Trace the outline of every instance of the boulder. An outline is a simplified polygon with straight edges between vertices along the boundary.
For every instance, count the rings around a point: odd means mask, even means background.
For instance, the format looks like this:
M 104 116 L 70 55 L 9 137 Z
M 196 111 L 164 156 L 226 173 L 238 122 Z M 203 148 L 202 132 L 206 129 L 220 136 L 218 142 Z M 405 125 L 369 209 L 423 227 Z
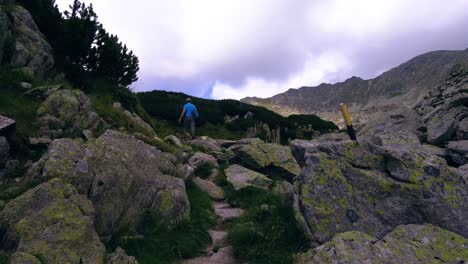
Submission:
M 457 140 L 468 140 L 468 117 L 466 118 L 465 118 L 459 122 L 456 135 Z
M 105 121 L 100 118 L 96 113 L 92 111 L 90 98 L 81 91 L 79 90 L 59 90 L 59 91 L 52 93 L 41 105 L 37 111 L 37 118 L 36 122 L 40 127 L 39 132 L 40 136 L 53 139 L 67 136 L 68 137 L 81 137 L 83 130 L 89 130 L 95 133 L 102 131 L 106 125 Z
M 115 251 L 115 252 L 110 255 L 107 260 L 107 264 L 138 264 L 138 262 L 134 257 L 128 256 L 122 248 L 118 247 Z
M 217 200 L 223 200 L 225 197 L 224 190 L 220 187 L 213 183 L 214 182 L 204 180 L 198 177 L 197 177 L 193 179 L 193 182 L 202 190 L 207 193 L 212 199 Z
M 266 189 L 271 185 L 273 181 L 266 176 L 262 174 L 248 169 L 239 165 L 232 165 L 225 169 L 225 173 L 227 177 L 227 181 L 232 184 L 235 190 L 238 191 L 244 188 L 249 186 Z
M 101 242 L 93 226 L 94 209 L 90 201 L 83 196 L 78 194 L 75 188 L 59 179 L 53 179 L 30 190 L 8 203 L 0 214 L 0 226 L 4 248 L 16 250 L 11 263 L 34 263 L 37 261 L 30 256 L 40 257 L 41 263 L 92 263 L 104 263 L 106 252 L 104 246 Z
M 213 204 L 213 208 L 215 212 L 216 215 L 220 218 L 221 222 L 223 222 L 238 218 L 242 216 L 245 212 L 243 209 L 237 208 L 231 208 L 229 204 L 220 202 L 214 202 Z
M 436 115 L 430 118 L 427 124 L 428 138 L 428 142 L 435 145 L 443 145 L 448 141 L 455 135 L 456 131 L 457 124 L 456 117 L 458 114 L 458 110 L 451 110 L 438 115 Z
M 14 140 L 16 133 L 16 121 L 7 117 L 3 116 L 0 115 L 0 136 L 2 136 L 6 138 L 10 143 Z
M 181 142 L 177 137 L 173 135 L 170 135 L 166 137 L 165 136 L 164 141 L 168 142 L 173 145 L 177 147 L 182 148 L 183 146 Z
M 36 88 L 29 90 L 24 93 L 26 95 L 30 95 L 35 97 L 41 100 L 45 100 L 48 97 L 53 93 L 56 92 L 64 87 L 62 84 L 58 84 L 60 85 L 52 85 L 36 87 Z
M 209 164 L 213 167 L 218 167 L 219 165 L 216 159 L 212 156 L 208 154 L 206 154 L 202 152 L 197 152 L 189 159 L 188 164 L 194 168 L 195 169 L 205 164 Z
M 222 152 L 222 149 L 218 146 L 216 141 L 212 139 L 208 138 L 206 139 L 195 139 L 191 141 L 190 140 L 190 145 L 194 147 L 197 147 L 207 151 L 213 151 Z
M 133 136 L 111 130 L 107 131 L 95 140 L 86 142 L 80 139 L 62 139 L 54 140 L 45 154 L 27 173 L 27 180 L 43 181 L 58 177 L 75 186 L 79 193 L 87 196 L 92 202 L 96 210 L 95 226 L 100 236 L 105 237 L 110 235 L 121 227 L 134 228 L 145 213 L 156 213 L 162 216 L 168 222 L 175 222 L 189 217 L 190 207 L 183 180 L 172 176 L 176 173 L 175 163 L 177 159 L 172 154 L 164 153 L 153 147 L 137 139 Z
M 183 179 L 184 181 L 188 181 L 192 179 L 194 175 L 194 168 L 187 164 L 181 165 L 180 163 L 177 167 L 176 176 L 179 178 Z
M 290 180 L 299 175 L 301 170 L 293 156 L 289 147 L 283 146 L 273 143 L 266 143 L 261 140 L 256 138 L 244 139 L 239 141 L 233 146 L 228 149 L 231 150 L 237 155 L 243 165 L 253 169 L 260 170 L 271 171 L 278 175 L 278 174 L 282 175 L 285 179 Z
M 453 141 L 448 143 L 448 148 L 451 159 L 453 162 L 459 165 L 463 165 L 468 163 L 468 140 L 463 140 L 459 141 Z
M 468 164 L 465 165 L 461 166 L 457 169 L 457 171 L 463 178 L 464 178 L 467 183 L 468 183 Z
M 382 112 L 375 112 L 374 114 L 370 114 L 369 120 L 359 130 L 357 136 L 359 140 L 365 140 L 370 141 L 377 145 L 395 146 L 413 144 L 420 144 L 420 139 L 424 138 L 421 131 L 425 126 L 420 120 L 420 118 L 414 110 L 401 106 L 386 106 L 389 107 L 388 111 Z
M 17 68 L 27 67 L 33 69 L 35 73 L 41 76 L 51 69 L 54 65 L 53 50 L 40 31 L 34 21 L 30 13 L 24 8 L 20 6 L 16 6 L 9 11 L 12 23 L 12 29 L 14 37 L 14 49 L 10 63 L 11 66 Z
M 134 113 L 132 113 L 129 111 L 123 108 L 121 104 L 117 102 L 116 101 L 113 105 L 114 108 L 122 112 L 123 114 L 132 125 L 134 129 L 139 130 L 148 136 L 155 136 L 156 134 L 153 128 L 141 118 L 138 114 Z
M 424 225 L 409 225 L 399 226 L 380 240 L 361 232 L 354 231 L 338 234 L 330 241 L 306 253 L 297 255 L 294 263 L 299 264 L 344 263 L 421 263 L 464 263 L 468 258 L 468 253 L 467 246 L 468 240 L 459 235 L 429 224 Z
M 303 228 L 305 233 L 311 240 L 323 243 L 329 240 L 336 234 L 348 231 L 360 231 L 379 238 L 399 225 L 408 224 L 431 223 L 468 237 L 468 227 L 465 223 L 468 216 L 468 190 L 466 181 L 440 157 L 426 153 L 421 147 L 410 146 L 398 149 L 378 146 L 371 143 L 346 141 L 325 143 L 302 141 L 291 142 L 293 152 L 303 169 L 294 186 L 294 208 L 297 220 Z

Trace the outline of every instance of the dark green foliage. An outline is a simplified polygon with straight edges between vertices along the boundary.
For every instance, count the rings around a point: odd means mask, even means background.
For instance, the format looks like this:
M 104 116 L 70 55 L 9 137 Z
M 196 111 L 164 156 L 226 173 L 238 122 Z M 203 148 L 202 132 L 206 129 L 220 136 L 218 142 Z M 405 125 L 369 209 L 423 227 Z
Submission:
M 296 115 L 289 117 L 284 117 L 265 108 L 247 104 L 234 100 L 210 100 L 191 97 L 199 112 L 199 117 L 196 121 L 198 130 L 197 134 L 209 136 L 215 138 L 225 138 L 238 139 L 244 137 L 248 128 L 253 127 L 260 122 L 266 124 L 272 129 L 280 127 L 281 129 L 282 143 L 287 143 L 287 139 L 304 138 L 309 138 L 312 136 L 306 132 L 310 124 L 315 131 L 324 132 L 328 132 L 338 128 L 331 122 L 325 121 L 314 115 Z M 143 107 L 153 117 L 158 120 L 163 120 L 167 121 L 168 125 L 177 126 L 177 122 L 183 106 L 186 102 L 186 98 L 191 96 L 182 93 L 159 91 L 152 91 L 137 94 Z M 225 123 L 225 116 L 239 116 L 239 118 L 229 123 Z M 252 118 L 243 118 L 249 112 L 254 114 Z
M 9 264 L 10 262 L 10 255 L 3 251 L 0 251 L 0 264 Z
M 132 51 L 129 51 L 126 45 L 122 44 L 116 35 L 112 35 L 106 32 L 107 31 L 100 25 L 93 47 L 90 52 L 88 60 L 87 69 L 95 75 L 105 78 L 115 84 L 126 87 L 138 80 L 137 73 L 139 69 L 139 61 Z
M 249 263 L 292 263 L 294 255 L 307 247 L 307 240 L 298 227 L 291 207 L 281 198 L 267 191 L 251 187 L 236 192 L 232 190 L 227 192 L 229 202 L 234 205 L 239 206 L 248 210 L 246 214 L 231 224 L 228 229 L 228 239 L 233 246 L 236 255 L 242 260 Z
M 194 172 L 194 175 L 203 179 L 205 179 L 209 176 L 214 168 L 215 167 L 211 164 L 209 163 L 205 163 L 200 166 L 197 167 Z
M 210 242 L 210 237 L 207 230 L 215 224 L 215 219 L 212 212 L 210 196 L 192 184 L 187 185 L 187 192 L 191 207 L 190 221 L 183 222 L 172 228 L 160 223 L 158 217 L 148 215 L 140 225 L 138 229 L 139 235 L 131 235 L 121 232 L 114 240 L 109 243 L 109 248 L 111 252 L 115 247 L 120 246 L 124 248 L 128 254 L 136 256 L 140 264 L 165 263 L 173 263 L 176 259 L 196 257 Z

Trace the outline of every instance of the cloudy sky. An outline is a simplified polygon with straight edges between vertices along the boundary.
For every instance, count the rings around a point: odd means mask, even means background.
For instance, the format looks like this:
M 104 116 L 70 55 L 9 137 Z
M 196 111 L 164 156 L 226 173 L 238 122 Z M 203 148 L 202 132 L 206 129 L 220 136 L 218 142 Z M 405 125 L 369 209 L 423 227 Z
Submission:
M 85 3 L 93 3 L 100 20 L 108 31 L 118 35 L 140 58 L 140 80 L 132 86 L 134 91 L 155 90 L 165 90 L 180 91 L 197 96 L 216 99 L 227 98 L 239 99 L 248 96 L 268 97 L 292 88 L 317 85 L 323 82 L 332 83 L 356 76 L 371 78 L 415 56 L 432 50 L 468 48 L 468 0 L 239 0 L 89 0 Z M 60 8 L 66 8 L 73 0 L 56 0 Z

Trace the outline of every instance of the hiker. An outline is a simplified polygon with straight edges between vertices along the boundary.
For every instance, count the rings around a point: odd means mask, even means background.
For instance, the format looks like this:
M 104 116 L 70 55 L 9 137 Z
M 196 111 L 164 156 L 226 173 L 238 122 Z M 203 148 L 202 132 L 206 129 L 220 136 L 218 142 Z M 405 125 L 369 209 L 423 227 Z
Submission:
M 188 126 L 189 128 L 190 126 L 190 133 L 193 138 L 195 135 L 195 119 L 198 118 L 198 113 L 196 107 L 191 102 L 191 98 L 187 98 L 187 102 L 183 107 L 183 108 L 182 112 L 178 121 L 180 125 L 183 117 L 184 118 L 185 116 L 184 123 L 184 134 Z

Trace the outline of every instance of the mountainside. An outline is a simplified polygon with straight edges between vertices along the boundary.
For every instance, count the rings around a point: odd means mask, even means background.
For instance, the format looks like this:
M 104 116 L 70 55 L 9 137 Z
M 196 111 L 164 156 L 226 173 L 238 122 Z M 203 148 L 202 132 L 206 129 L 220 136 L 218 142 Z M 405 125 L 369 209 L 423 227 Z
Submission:
M 388 105 L 395 103 L 412 107 L 433 87 L 445 80 L 453 66 L 458 63 L 468 61 L 468 49 L 463 51 L 434 51 L 416 57 L 394 68 L 371 80 L 364 80 L 357 77 L 353 77 L 343 82 L 334 84 L 322 84 L 316 87 L 302 87 L 298 89 L 290 89 L 283 93 L 265 99 L 248 97 L 240 101 L 265 107 L 283 115 L 299 113 L 306 114 L 316 114 L 323 118 L 336 121 L 340 120 L 339 103 L 347 103 L 351 112 L 365 110 L 375 106 Z
M 182 93 L 161 91 L 139 92 L 138 97 L 142 105 L 151 116 L 158 120 L 164 121 L 168 127 L 172 128 L 172 134 L 182 129 L 177 127 L 177 123 L 182 107 L 186 102 L 186 98 L 191 97 L 199 112 L 199 117 L 196 121 L 199 132 L 196 134 L 214 137 L 220 137 L 231 139 L 237 139 L 245 137 L 258 137 L 269 142 L 273 142 L 286 144 L 290 140 L 298 138 L 307 139 L 311 139 L 315 134 L 328 132 L 338 129 L 332 122 L 323 120 L 314 115 L 295 115 L 288 117 L 284 117 L 274 112 L 263 107 L 254 106 L 234 100 L 211 100 L 192 97 Z

